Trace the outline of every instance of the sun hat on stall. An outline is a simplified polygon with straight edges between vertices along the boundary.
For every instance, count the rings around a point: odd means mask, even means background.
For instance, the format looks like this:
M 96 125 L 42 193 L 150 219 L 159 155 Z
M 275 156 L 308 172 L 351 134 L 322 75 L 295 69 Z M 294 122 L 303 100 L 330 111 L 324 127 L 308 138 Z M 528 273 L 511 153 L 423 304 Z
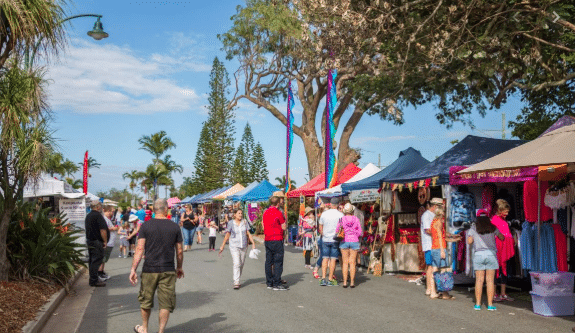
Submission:
M 350 214 L 354 212 L 355 207 L 350 203 L 346 203 L 343 209 L 343 213 L 345 213 Z
M 433 205 L 443 205 L 444 203 L 442 199 L 440 198 L 435 198 L 431 199 L 430 203 Z
M 133 214 L 131 216 L 130 214 L 129 221 L 130 222 L 134 222 L 139 220 L 137 216 Z
M 315 211 L 310 207 L 309 206 L 305 208 L 305 211 L 304 216 L 306 216 L 311 213 Z
M 285 195 L 283 191 L 276 191 L 274 192 L 273 192 L 272 196 L 275 197 L 285 197 Z

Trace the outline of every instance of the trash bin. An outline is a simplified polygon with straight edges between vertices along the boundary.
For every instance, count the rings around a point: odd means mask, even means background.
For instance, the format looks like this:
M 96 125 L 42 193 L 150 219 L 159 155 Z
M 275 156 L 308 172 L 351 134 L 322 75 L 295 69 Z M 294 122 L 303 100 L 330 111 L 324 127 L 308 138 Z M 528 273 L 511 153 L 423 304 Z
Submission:
M 289 230 L 288 235 L 288 242 L 289 242 L 295 245 L 295 244 L 297 240 L 297 232 L 298 228 L 296 227 L 291 227 L 287 230 Z

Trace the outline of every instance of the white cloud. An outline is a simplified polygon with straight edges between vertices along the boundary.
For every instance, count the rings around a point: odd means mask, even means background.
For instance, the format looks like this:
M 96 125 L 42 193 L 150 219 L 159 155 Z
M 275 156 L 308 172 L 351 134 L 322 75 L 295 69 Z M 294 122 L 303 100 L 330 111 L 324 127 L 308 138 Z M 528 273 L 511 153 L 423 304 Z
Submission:
M 172 56 L 155 54 L 149 57 L 138 56 L 130 48 L 98 43 L 78 39 L 72 41 L 71 46 L 60 58 L 60 62 L 50 66 L 48 72 L 50 101 L 53 108 L 67 109 L 78 113 L 115 113 L 146 114 L 160 112 L 186 111 L 199 108 L 201 98 L 192 87 L 183 86 L 170 77 L 169 74 L 184 71 L 202 71 L 209 70 L 209 66 L 199 63 L 188 62 L 185 58 L 176 58 Z
M 262 108 L 259 108 L 254 104 L 248 101 L 239 100 L 235 109 L 236 121 L 249 121 L 253 125 L 262 124 L 262 118 L 265 118 L 265 116 L 268 111 Z
M 414 139 L 417 137 L 415 136 L 391 136 L 387 137 L 366 137 L 352 138 L 351 141 L 352 145 L 356 146 L 360 146 L 366 144 L 374 142 L 381 143 L 386 142 L 390 142 L 404 140 Z

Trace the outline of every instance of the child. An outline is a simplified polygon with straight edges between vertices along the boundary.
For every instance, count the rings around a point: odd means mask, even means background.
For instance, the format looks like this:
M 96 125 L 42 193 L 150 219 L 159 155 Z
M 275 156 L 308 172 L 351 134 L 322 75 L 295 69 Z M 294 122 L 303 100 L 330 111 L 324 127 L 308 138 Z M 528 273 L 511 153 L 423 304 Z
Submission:
M 215 251 L 215 244 L 217 231 L 217 227 L 214 221 L 209 224 L 209 251 Z
M 494 276 L 495 278 L 495 270 L 499 267 L 497 257 L 496 237 L 501 240 L 505 238 L 490 221 L 485 210 L 479 210 L 477 220 L 475 224 L 475 231 L 472 227 L 468 232 L 468 244 L 473 244 L 473 248 L 474 252 L 472 260 L 476 278 L 475 291 L 476 303 L 474 307 L 475 310 L 481 310 L 481 302 L 483 283 L 486 282 L 487 296 L 487 310 L 492 311 L 496 310 L 493 304 L 495 289 Z
M 303 240 L 303 246 L 305 262 L 305 268 L 312 269 L 311 262 L 311 255 L 313 251 L 313 234 L 315 230 L 315 220 L 314 211 L 311 207 L 306 207 L 304 217 L 300 220 L 301 224 Z
M 119 257 L 127 258 L 127 256 L 126 252 L 128 247 L 129 247 L 129 243 L 127 239 L 129 228 L 130 230 L 129 224 L 128 222 L 124 222 L 124 223 L 120 228 L 118 231 L 118 235 L 120 236 L 120 252 Z
M 515 255 L 514 240 L 510 231 L 507 221 L 505 220 L 508 215 L 510 210 L 510 206 L 507 201 L 500 199 L 496 201 L 495 209 L 496 207 L 496 214 L 492 217 L 491 222 L 504 237 L 496 239 L 497 255 L 497 259 L 499 266 L 499 274 L 501 290 L 500 295 L 494 295 L 494 301 L 498 302 L 503 301 L 513 301 L 513 299 L 506 295 L 507 271 L 507 261 L 511 259 Z

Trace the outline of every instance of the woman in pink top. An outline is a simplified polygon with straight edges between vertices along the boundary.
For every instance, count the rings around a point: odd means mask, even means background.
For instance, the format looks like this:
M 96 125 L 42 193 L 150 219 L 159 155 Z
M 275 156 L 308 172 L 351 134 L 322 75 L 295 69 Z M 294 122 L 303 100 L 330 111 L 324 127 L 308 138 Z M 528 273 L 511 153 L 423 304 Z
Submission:
M 336 230 L 343 228 L 345 232 L 345 236 L 343 241 L 340 245 L 340 249 L 342 254 L 343 287 L 347 289 L 348 271 L 350 276 L 350 289 L 355 287 L 354 279 L 355 281 L 357 254 L 360 248 L 359 238 L 362 234 L 362 231 L 359 219 L 353 215 L 354 210 L 354 206 L 347 202 L 343 209 L 344 216 L 341 219 Z
M 504 236 L 503 240 L 496 238 L 497 253 L 497 257 L 499 265 L 499 271 L 501 291 L 500 295 L 494 295 L 494 302 L 507 301 L 513 301 L 513 299 L 506 294 L 506 286 L 508 278 L 507 275 L 507 261 L 511 259 L 515 254 L 514 245 L 514 240 L 510 232 L 509 226 L 506 220 L 507 215 L 509 214 L 510 206 L 505 200 L 501 199 L 496 201 L 496 214 L 492 218 L 491 223 L 496 226 L 500 233 Z

